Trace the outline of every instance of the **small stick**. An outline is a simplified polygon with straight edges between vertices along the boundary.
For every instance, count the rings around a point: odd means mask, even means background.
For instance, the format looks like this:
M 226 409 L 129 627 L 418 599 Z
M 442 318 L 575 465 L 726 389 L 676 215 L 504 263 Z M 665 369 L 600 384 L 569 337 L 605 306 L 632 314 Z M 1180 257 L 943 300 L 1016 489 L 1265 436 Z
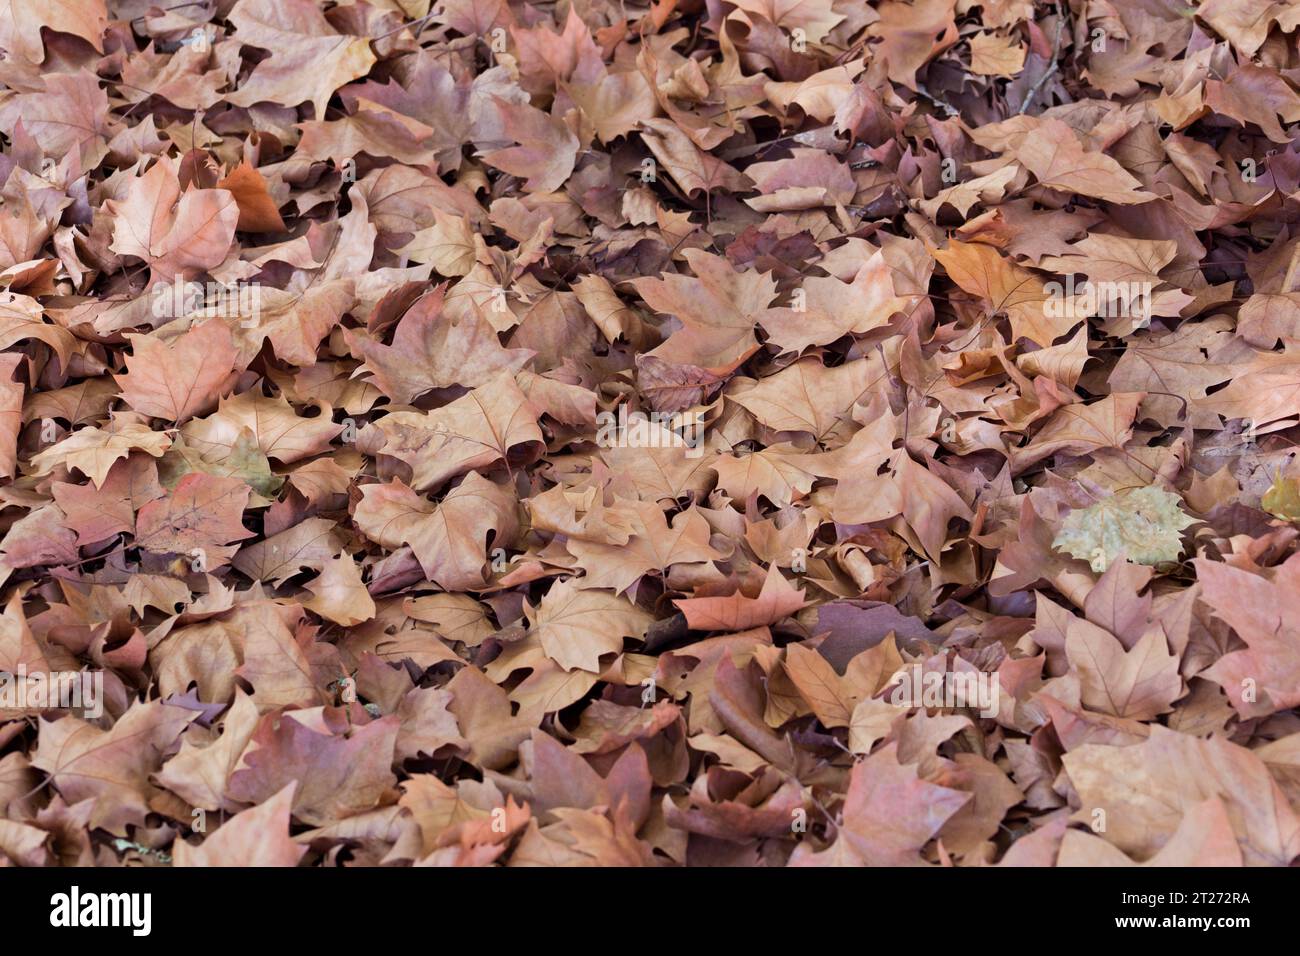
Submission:
M 1060 42 L 1065 20 L 1064 12 L 1058 4 L 1058 22 L 1053 43 L 1052 55 L 1047 68 L 1039 78 L 1034 82 L 1026 93 L 1017 111 L 1017 115 L 1023 114 L 1049 78 L 1057 72 L 1059 65 Z

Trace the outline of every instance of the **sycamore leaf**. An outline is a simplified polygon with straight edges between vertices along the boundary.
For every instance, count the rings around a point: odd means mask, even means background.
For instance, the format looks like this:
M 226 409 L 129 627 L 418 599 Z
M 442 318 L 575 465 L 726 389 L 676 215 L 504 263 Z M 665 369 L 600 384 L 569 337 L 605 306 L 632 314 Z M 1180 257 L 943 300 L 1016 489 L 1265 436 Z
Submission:
M 96 804 L 87 824 L 125 837 L 128 823 L 141 827 L 149 810 L 149 800 L 158 792 L 150 779 L 161 763 L 160 755 L 168 750 L 188 723 L 198 715 L 193 711 L 157 700 L 147 703 L 137 702 L 107 730 L 72 716 L 48 722 L 42 717 L 39 727 L 39 743 L 31 765 L 48 774 L 53 786 L 69 804 L 92 798 Z
M 289 833 L 292 801 L 298 783 L 291 781 L 280 791 L 265 802 L 237 814 L 207 836 L 197 848 L 178 840 L 173 863 L 177 867 L 212 866 L 239 867 L 293 867 L 309 849 L 293 841 Z
M 77 469 L 90 478 L 96 487 L 102 486 L 114 464 L 138 449 L 156 458 L 162 456 L 173 442 L 165 433 L 153 431 L 146 426 L 134 421 L 112 422 L 106 429 L 91 427 L 79 429 L 66 438 L 33 457 L 32 464 L 36 474 L 48 474 L 57 463 Z
M 363 497 L 355 509 L 354 520 L 363 533 L 386 547 L 396 548 L 409 543 L 427 578 L 450 590 L 474 590 L 486 585 L 487 546 L 491 535 L 498 547 L 514 538 L 518 525 L 516 500 L 506 489 L 472 472 L 435 507 L 397 479 L 386 485 L 366 485 L 362 490 Z
M 808 39 L 813 42 L 817 42 L 838 23 L 845 19 L 842 15 L 832 12 L 831 0 L 784 0 L 742 0 L 737 5 L 740 9 L 753 13 L 786 30 L 803 29 Z
M 1279 474 L 1262 497 L 1261 508 L 1277 517 L 1290 521 L 1300 521 L 1300 481 L 1290 476 Z
M 452 277 L 466 275 L 471 272 L 478 258 L 482 242 L 465 216 L 457 217 L 432 209 L 434 224 L 417 232 L 409 243 L 396 250 L 418 262 L 430 263 L 440 275 Z
M 209 461 L 224 462 L 233 454 L 242 439 L 250 433 L 262 455 L 287 465 L 326 451 L 345 427 L 332 421 L 331 406 L 321 403 L 316 405 L 314 417 L 301 416 L 282 396 L 268 398 L 255 388 L 221 400 L 216 411 L 208 416 L 187 422 L 181 431 L 186 443 L 197 450 Z
M 495 111 L 504 136 L 518 145 L 486 151 L 482 157 L 487 164 L 526 180 L 525 187 L 530 192 L 542 193 L 555 191 L 568 179 L 573 170 L 579 147 L 578 140 L 562 122 L 528 105 L 493 98 L 487 108 Z
M 1126 651 L 1120 641 L 1101 628 L 1084 621 L 1074 620 L 1068 628 L 1065 646 L 1071 664 L 1077 668 L 1082 689 L 1082 701 L 1089 709 L 1114 716 L 1142 720 L 1154 720 L 1158 715 L 1169 711 L 1173 701 L 1182 693 L 1182 681 L 1178 673 L 1178 657 L 1169 651 L 1165 637 L 1156 630 L 1149 631 L 1132 649 Z
M 511 3 L 507 0 L 0 1 L 0 865 L 351 866 L 1290 866 L 1300 862 L 1300 485 L 1290 464 L 1300 411 L 1300 308 L 1298 6 L 1273 0 L 1074 5 L 943 0 Z M 1034 912 L 1004 904 L 1004 923 L 1035 939 Z M 890 688 L 907 676 L 926 679 L 909 707 Z M 103 691 L 78 703 L 74 678 Z
M 263 804 L 297 780 L 292 806 L 292 816 L 310 824 L 324 825 L 375 807 L 394 780 L 390 768 L 399 722 L 393 715 L 363 725 L 347 737 L 315 729 L 289 715 L 271 714 L 264 715 L 227 788 L 231 796 L 246 803 Z
M 438 486 L 451 477 L 507 459 L 515 446 L 542 441 L 543 437 L 536 423 L 538 414 L 507 371 L 461 398 L 430 413 L 396 412 L 367 427 L 358 438 L 358 444 L 364 450 L 397 458 L 412 467 L 412 488 L 422 491 Z
M 319 517 L 311 517 L 285 530 L 243 547 L 232 562 L 235 569 L 256 580 L 278 584 L 299 573 L 303 568 L 321 571 L 327 563 L 337 555 L 345 542 L 339 528 L 330 520 Z
M 631 509 L 636 513 L 638 527 L 626 544 L 619 544 L 571 539 L 566 546 L 587 573 L 579 583 L 586 587 L 611 588 L 621 594 L 649 571 L 665 571 L 675 564 L 709 561 L 722 558 L 722 554 L 709 545 L 710 530 L 708 523 L 698 511 L 687 511 L 677 516 L 670 525 L 659 505 L 653 502 L 639 502 Z
M 889 866 L 914 865 L 920 862 L 919 852 L 947 820 L 972 798 L 970 794 L 942 787 L 919 778 L 917 766 L 900 762 L 897 744 L 891 744 L 853 766 L 843 812 L 843 822 L 834 845 L 820 854 L 808 852 L 804 846 L 798 849 L 792 862 L 797 865 L 828 865 Z
M 733 167 L 703 151 L 674 123 L 661 119 L 643 120 L 641 137 L 656 159 L 683 190 L 690 194 L 698 191 L 711 192 L 715 190 L 742 191 L 748 187 L 750 181 Z
M 693 248 L 684 254 L 696 276 L 666 275 L 661 278 L 637 278 L 632 283 L 645 302 L 655 311 L 675 316 L 684 326 L 650 354 L 667 361 L 692 364 L 718 371 L 729 371 L 759 347 L 754 332 L 755 319 L 775 298 L 776 286 L 770 277 L 757 272 L 738 272 L 724 259 Z
M 115 223 L 112 250 L 122 255 L 136 257 L 148 263 L 154 278 L 160 282 L 173 283 L 176 275 L 190 278 L 221 263 L 229 250 L 240 214 L 235 198 L 228 190 L 189 188 L 182 194 L 177 174 L 167 162 L 160 159 L 142 176 L 131 181 L 125 199 L 105 204 Z
M 13 381 L 13 374 L 23 359 L 19 354 L 6 354 L 0 360 L 0 478 L 10 478 L 16 474 L 17 456 L 17 439 L 22 423 L 22 408 L 25 389 L 22 383 Z
M 848 726 L 854 713 L 855 703 L 844 682 L 827 660 L 814 650 L 799 644 L 792 644 L 787 649 L 784 665 L 786 672 L 823 725 L 829 728 Z
M 1262 761 L 1249 750 L 1220 737 L 1198 738 L 1154 724 L 1144 742 L 1130 746 L 1087 744 L 1065 754 L 1062 761 L 1083 805 L 1074 818 L 1090 824 L 1096 808 L 1106 812 L 1105 840 L 1142 862 L 1156 853 L 1172 839 L 1185 814 L 1207 799 L 1222 799 L 1245 864 L 1286 866 L 1300 854 L 1300 822 Z
M 624 637 L 641 638 L 653 618 L 625 599 L 592 590 L 579 590 L 569 582 L 561 582 L 552 587 L 536 608 L 526 608 L 526 612 L 548 657 L 566 670 L 581 669 L 598 673 L 600 669 L 600 657 L 604 654 L 621 651 Z
M 54 32 L 76 35 L 87 41 L 97 50 L 102 51 L 103 34 L 108 22 L 108 13 L 105 0 L 52 0 L 39 4 L 26 3 L 21 0 L 7 0 L 0 8 L 0 47 L 28 63 L 41 64 L 46 56 L 41 34 L 42 27 Z
M 970 38 L 971 64 L 972 72 L 981 75 L 1014 76 L 1020 72 L 1025 63 L 1025 48 L 1013 38 L 986 32 L 982 32 Z
M 965 291 L 977 296 L 986 302 L 993 314 L 1005 313 L 1010 320 L 1013 338 L 1028 338 L 1042 346 L 1050 346 L 1056 338 L 1068 332 L 1080 319 L 1066 314 L 1055 317 L 1047 307 L 1047 297 L 1043 281 L 1033 273 L 1009 261 L 992 246 L 981 243 L 966 243 L 951 240 L 946 249 L 934 250 L 934 257 L 945 269 L 952 280 Z
M 1277 569 L 1275 581 L 1220 563 L 1197 558 L 1196 565 L 1204 599 L 1217 617 L 1229 624 L 1246 644 L 1246 649 L 1226 653 L 1204 671 L 1204 676 L 1220 684 L 1235 709 L 1245 718 L 1261 717 L 1300 704 L 1300 638 L 1292 624 L 1289 608 L 1300 565 L 1293 556 Z
M 1180 510 L 1180 497 L 1153 486 L 1123 490 L 1093 505 L 1073 511 L 1066 517 L 1053 541 L 1053 548 L 1090 563 L 1094 571 L 1103 572 L 1122 554 L 1135 563 L 1153 565 L 1177 561 L 1183 550 L 1181 532 L 1195 521 Z
M 739 590 L 727 597 L 701 597 L 675 600 L 675 604 L 685 614 L 689 627 L 698 630 L 739 631 L 777 622 L 801 609 L 805 603 L 805 592 L 792 586 L 773 563 L 768 570 L 757 596 L 752 597 Z
M 137 517 L 136 544 L 153 552 L 187 554 L 192 551 L 219 548 L 232 542 L 252 537 L 253 533 L 245 528 L 240 520 L 250 493 L 248 485 L 238 479 L 216 477 L 201 473 L 191 473 L 182 478 L 170 495 L 143 505 Z
M 229 191 L 234 198 L 239 210 L 237 229 L 247 232 L 285 232 L 285 226 L 274 201 L 269 195 L 266 179 L 251 165 L 246 160 L 217 182 L 217 188 Z
M 202 455 L 182 439 L 178 439 L 163 457 L 159 470 L 161 481 L 170 487 L 175 485 L 183 475 L 193 472 L 200 472 L 221 477 L 233 477 L 242 480 L 262 496 L 274 496 L 285 479 L 272 473 L 269 460 L 259 447 L 256 436 L 250 428 L 244 428 L 229 447 L 219 456 L 209 459 Z
M 305 0 L 239 0 L 229 16 L 236 28 L 235 39 L 240 43 L 259 47 L 271 52 L 271 57 L 259 63 L 240 89 L 226 97 L 236 105 L 250 107 L 262 102 L 296 105 L 302 102 L 312 102 L 317 120 L 325 118 L 326 103 L 339 87 L 368 73 L 376 59 L 366 38 L 339 34 L 315 4 Z
M 510 700 L 505 691 L 490 680 L 475 666 L 464 666 L 446 686 L 453 698 L 448 708 L 455 715 L 461 734 L 469 743 L 468 757 L 476 764 L 489 769 L 498 769 L 515 761 L 519 743 L 530 735 L 532 728 L 530 722 L 514 717 Z
M 314 596 L 302 605 L 326 619 L 346 627 L 354 626 L 375 616 L 376 608 L 361 578 L 360 570 L 351 556 L 341 553 L 325 563 L 318 577 L 305 586 Z
M 131 335 L 132 355 L 127 361 L 127 373 L 116 377 L 124 399 L 135 411 L 179 423 L 214 405 L 231 377 L 235 361 L 235 352 L 229 330 L 223 322 L 212 319 L 183 333 L 168 343 L 153 335 Z
M 1025 136 L 1015 154 L 1017 160 L 1034 174 L 1042 186 L 1059 191 L 1093 197 L 1119 204 L 1138 204 L 1153 201 L 1156 196 L 1139 188 L 1141 183 L 1112 158 L 1101 152 L 1086 149 L 1073 129 L 1060 120 L 1053 119 L 1042 122 Z
M 483 385 L 503 371 L 517 372 L 536 354 L 530 349 L 504 349 L 490 324 L 474 313 L 455 322 L 442 312 L 443 290 L 439 288 L 416 302 L 396 326 L 391 345 L 385 345 L 365 335 L 350 331 L 345 334 L 350 348 L 364 363 L 377 387 L 395 401 L 408 403 L 429 390 L 457 385 L 472 387 Z

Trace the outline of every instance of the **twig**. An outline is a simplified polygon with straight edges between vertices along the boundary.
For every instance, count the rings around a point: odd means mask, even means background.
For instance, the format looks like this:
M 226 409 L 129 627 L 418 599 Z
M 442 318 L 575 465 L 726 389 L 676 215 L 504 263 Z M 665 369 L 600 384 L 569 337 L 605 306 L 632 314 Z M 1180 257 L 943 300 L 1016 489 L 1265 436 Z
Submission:
M 1051 77 L 1058 71 L 1059 65 L 1060 43 L 1065 21 L 1065 12 L 1059 4 L 1057 8 L 1059 18 L 1054 38 L 1051 58 L 1045 71 L 1030 87 L 1026 93 L 1017 111 L 1017 115 L 1023 114 L 1047 81 Z
M 377 36 L 366 38 L 372 42 L 385 39 L 395 34 L 407 29 L 413 29 L 412 37 L 417 37 L 419 32 L 439 11 L 435 10 L 417 19 L 410 22 L 401 24 L 397 27 Z
M 934 105 L 944 110 L 949 117 L 959 117 L 961 112 L 945 100 L 930 93 L 923 83 L 916 83 L 916 92 L 922 96 Z

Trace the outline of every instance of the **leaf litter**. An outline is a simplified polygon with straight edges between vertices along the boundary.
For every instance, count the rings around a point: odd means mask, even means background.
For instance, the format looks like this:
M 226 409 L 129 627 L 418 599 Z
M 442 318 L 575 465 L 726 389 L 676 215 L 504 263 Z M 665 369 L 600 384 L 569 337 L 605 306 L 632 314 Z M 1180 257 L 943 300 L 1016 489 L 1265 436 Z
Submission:
M 1290 865 L 1300 854 L 1300 541 L 1294 439 L 1300 419 L 1300 166 L 1294 8 L 1274 3 L 1129 4 L 852 0 L 520 4 L 499 0 L 218 0 L 162 7 L 133 0 L 15 1 L 0 9 L 0 519 L 0 863 L 28 866 Z

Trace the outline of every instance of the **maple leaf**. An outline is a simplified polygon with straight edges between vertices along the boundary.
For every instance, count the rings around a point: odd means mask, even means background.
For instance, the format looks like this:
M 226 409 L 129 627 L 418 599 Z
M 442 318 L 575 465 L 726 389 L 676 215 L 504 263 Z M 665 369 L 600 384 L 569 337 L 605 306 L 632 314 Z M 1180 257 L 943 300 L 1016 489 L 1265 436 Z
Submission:
M 430 413 L 396 412 L 367 427 L 358 437 L 359 447 L 399 459 L 412 467 L 412 488 L 421 491 L 438 486 L 448 478 L 507 459 L 512 448 L 524 444 L 543 441 L 543 436 L 536 423 L 538 414 L 507 371 L 455 401 Z
M 427 578 L 450 590 L 472 590 L 485 586 L 488 537 L 494 533 L 497 546 L 512 541 L 518 529 L 517 504 L 514 496 L 500 486 L 472 472 L 435 507 L 397 479 L 386 485 L 368 485 L 362 489 L 362 496 L 353 518 L 364 534 L 392 549 L 409 543 Z
M 1154 724 L 1146 741 L 1131 746 L 1083 745 L 1063 755 L 1064 768 L 1078 792 L 1083 806 L 1076 814 L 1076 819 L 1092 821 L 1094 808 L 1106 812 L 1106 840 L 1127 854 L 1144 861 L 1170 842 L 1184 814 L 1207 799 L 1222 799 L 1246 865 L 1286 865 L 1300 853 L 1300 823 L 1262 761 L 1249 750 L 1220 738 L 1200 739 Z
M 0 47 L 33 64 L 42 64 L 46 56 L 41 34 L 42 29 L 79 36 L 87 41 L 98 51 L 103 52 L 102 38 L 109 18 L 105 0 L 51 0 L 40 5 L 25 3 L 20 0 L 7 0 L 0 8 Z
M 300 641 L 300 635 L 292 632 L 283 619 L 268 615 L 263 618 L 263 626 L 245 633 L 239 649 L 243 661 L 235 673 L 254 687 L 253 699 L 260 712 L 280 708 L 308 708 L 320 704 L 324 699 L 313 663 L 319 659 L 310 652 L 314 649 Z
M 206 837 L 197 848 L 179 840 L 176 845 L 173 864 L 179 867 L 230 866 L 293 867 L 309 849 L 294 842 L 289 836 L 290 812 L 297 783 L 292 781 L 279 792 L 264 802 L 235 815 Z
M 139 509 L 136 525 L 136 544 L 153 552 L 187 554 L 193 551 L 216 550 L 229 543 L 254 536 L 240 522 L 251 489 L 244 482 L 231 478 L 221 478 L 199 473 L 192 473 L 184 476 L 168 497 L 149 502 Z
M 506 349 L 502 347 L 493 328 L 478 315 L 469 315 L 455 323 L 442 313 L 443 293 L 441 288 L 417 301 L 398 323 L 391 345 L 384 345 L 368 337 L 349 331 L 346 336 L 350 349 L 363 360 L 377 387 L 395 401 L 408 403 L 429 390 L 457 385 L 472 387 L 483 385 L 504 371 L 518 372 L 536 353 L 528 349 Z
M 971 799 L 971 795 L 927 782 L 919 777 L 916 765 L 902 763 L 898 756 L 898 744 L 890 744 L 854 766 L 845 800 L 842 825 L 834 845 L 820 854 L 796 851 L 791 865 L 851 865 L 886 866 L 917 865 L 921 863 L 919 852 L 951 816 Z
M 1226 322 L 1213 319 L 1205 322 L 1181 324 L 1175 331 L 1164 335 L 1133 335 L 1109 376 L 1109 382 L 1113 390 L 1130 392 L 1145 391 L 1148 395 L 1143 404 L 1143 411 L 1158 421 L 1172 423 L 1182 414 L 1184 399 L 1205 399 L 1207 389 L 1229 380 L 1241 372 L 1241 368 L 1229 361 L 1206 361 L 1206 355 L 1217 358 L 1221 350 L 1228 346 L 1232 337 Z
M 776 286 L 770 277 L 757 272 L 740 273 L 724 259 L 699 250 L 689 250 L 684 254 L 695 276 L 667 275 L 661 278 L 638 278 L 632 283 L 645 302 L 656 311 L 675 316 L 684 326 L 650 354 L 667 361 L 697 365 L 720 374 L 730 371 L 759 347 L 754 332 L 756 314 L 762 312 L 775 298 Z
M 127 373 L 116 377 L 125 400 L 138 412 L 179 423 L 206 409 L 215 403 L 231 376 L 236 358 L 229 329 L 219 320 L 211 319 L 166 342 L 154 335 L 131 335 L 132 355 L 127 360 Z
M 625 599 L 593 590 L 580 590 L 566 581 L 553 585 L 536 608 L 528 607 L 526 612 L 548 657 L 567 670 L 579 669 L 600 672 L 600 658 L 603 654 L 621 651 L 624 637 L 641 638 L 652 620 L 651 616 Z
M 1066 405 L 1057 410 L 1028 445 L 1013 454 L 1016 462 L 1021 468 L 1058 452 L 1081 453 L 1110 447 L 1121 448 L 1132 434 L 1132 427 L 1145 394 L 1115 392 L 1100 401 L 1087 405 L 1077 403 Z
M 155 281 L 172 283 L 177 275 L 187 279 L 222 263 L 225 258 L 235 234 L 240 212 L 234 196 L 226 189 L 188 189 L 182 194 L 177 173 L 167 161 L 158 160 L 141 176 L 131 181 L 124 200 L 109 200 L 105 205 L 115 221 L 111 250 L 121 255 L 136 257 L 148 263 Z
M 820 721 L 826 727 L 848 727 L 855 712 L 856 703 L 829 662 L 815 651 L 798 644 L 788 646 L 784 666 L 791 679 Z
M 740 631 L 753 627 L 775 623 L 793 614 L 805 605 L 805 592 L 792 586 L 781 574 L 774 563 L 767 571 L 757 596 L 750 597 L 740 590 L 726 597 L 701 597 L 675 600 L 675 604 L 685 614 L 689 627 L 698 630 Z
M 327 101 L 340 86 L 367 74 L 377 60 L 367 39 L 337 33 L 317 5 L 307 0 L 239 0 L 229 15 L 230 22 L 236 27 L 235 40 L 271 51 L 272 56 L 258 65 L 239 89 L 225 98 L 234 105 L 250 107 L 262 101 L 292 105 L 306 101 L 313 103 L 316 119 L 324 119 Z
M 324 825 L 372 809 L 395 780 L 390 768 L 399 722 L 393 715 L 364 724 L 347 737 L 315 729 L 289 715 L 268 714 L 263 717 L 243 754 L 239 768 L 231 775 L 227 791 L 234 800 L 261 805 L 296 781 L 292 806 L 292 816 L 312 825 Z
M 173 485 L 184 475 L 194 471 L 217 476 L 239 478 L 260 494 L 274 496 L 283 483 L 283 479 L 271 472 L 269 460 L 259 447 L 252 429 L 244 428 L 224 452 L 213 458 L 206 458 L 179 438 L 165 454 L 159 470 L 162 480 L 168 485 Z
M 431 755 L 447 745 L 462 750 L 468 750 L 469 744 L 460 735 L 456 718 L 448 708 L 453 696 L 447 689 L 415 688 L 404 694 L 396 712 L 402 721 L 395 747 L 397 760 L 417 757 L 421 753 Z
M 1123 490 L 1094 504 L 1071 512 L 1065 519 L 1053 542 L 1054 548 L 1090 563 L 1095 571 L 1105 571 L 1122 553 L 1136 563 L 1152 565 L 1176 561 L 1182 552 L 1181 531 L 1195 522 L 1180 510 L 1178 496 L 1153 486 Z
M 231 332 L 238 350 L 238 365 L 242 367 L 253 362 L 265 341 L 270 340 L 277 356 L 286 361 L 305 366 L 315 365 L 319 345 L 356 301 L 354 282 L 347 279 L 332 279 L 311 285 L 302 291 L 276 289 L 263 285 L 258 285 L 247 310 L 239 303 L 224 303 L 219 311 L 236 312 L 238 321 Z
M 160 766 L 159 754 L 167 750 L 196 713 L 155 700 L 149 703 L 135 702 L 108 730 L 69 715 L 53 721 L 40 720 L 39 743 L 31 765 L 48 774 L 55 789 L 71 804 L 87 798 L 97 800 L 88 823 L 125 838 L 128 824 L 143 825 L 150 799 L 158 792 L 149 779 Z

